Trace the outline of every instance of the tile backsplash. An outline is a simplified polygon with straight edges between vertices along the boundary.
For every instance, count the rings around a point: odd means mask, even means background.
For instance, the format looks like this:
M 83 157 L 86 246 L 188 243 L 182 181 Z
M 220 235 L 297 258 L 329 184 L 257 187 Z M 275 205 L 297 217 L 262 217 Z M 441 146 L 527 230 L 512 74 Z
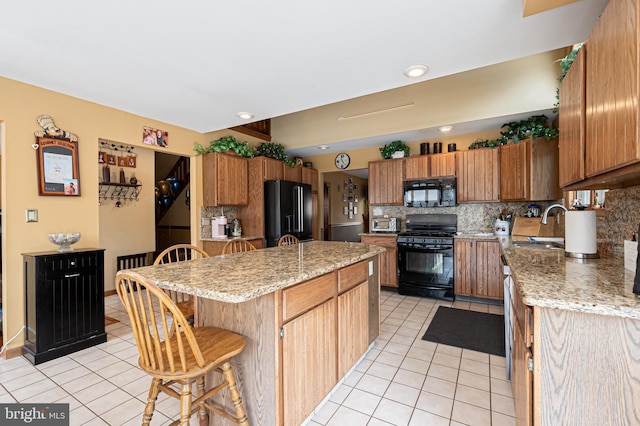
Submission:
M 203 206 L 200 210 L 200 216 L 201 220 L 200 225 L 200 238 L 211 238 L 212 234 L 211 222 L 211 218 L 223 215 L 227 217 L 229 224 L 237 217 L 237 212 L 235 207 L 217 207 Z

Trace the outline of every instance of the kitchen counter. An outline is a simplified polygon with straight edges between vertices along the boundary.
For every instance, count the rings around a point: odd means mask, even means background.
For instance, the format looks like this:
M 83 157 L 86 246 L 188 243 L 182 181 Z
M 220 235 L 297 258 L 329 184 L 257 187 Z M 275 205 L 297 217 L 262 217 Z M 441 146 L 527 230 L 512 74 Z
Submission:
M 199 296 L 196 306 L 195 323 L 202 326 L 213 326 L 231 330 L 245 337 L 246 345 L 243 351 L 232 359 L 232 363 L 249 421 L 253 425 L 301 424 L 364 355 L 380 333 L 379 254 L 385 251 L 383 247 L 360 243 L 312 241 L 294 245 L 255 250 L 190 261 L 139 268 L 134 270 L 161 287 Z M 212 398 L 232 413 L 235 409 L 228 398 L 223 398 L 222 392 Z M 213 373 L 206 380 L 219 380 Z
M 565 257 L 563 250 L 542 249 L 514 247 L 507 243 L 502 250 L 511 269 L 514 280 L 525 304 L 532 306 L 561 309 L 580 312 L 640 319 L 640 299 L 632 293 L 634 273 L 625 269 L 623 259 L 606 258 L 585 260 Z
M 383 247 L 368 244 L 341 242 L 312 241 L 284 247 L 275 247 L 247 252 L 216 256 L 189 262 L 183 262 L 138 268 L 134 270 L 150 280 L 159 287 L 218 301 L 232 303 L 241 303 L 310 279 L 374 256 L 385 251 Z
M 243 235 L 239 237 L 208 237 L 200 238 L 201 241 L 208 241 L 225 242 L 233 240 L 242 239 L 247 240 L 262 239 L 265 237 L 263 236 L 245 236 Z

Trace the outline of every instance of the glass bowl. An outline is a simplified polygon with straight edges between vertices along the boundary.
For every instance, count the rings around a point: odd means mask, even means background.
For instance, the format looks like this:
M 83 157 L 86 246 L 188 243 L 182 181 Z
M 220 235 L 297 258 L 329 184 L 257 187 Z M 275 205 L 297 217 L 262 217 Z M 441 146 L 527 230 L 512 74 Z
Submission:
M 78 242 L 81 236 L 80 231 L 75 233 L 66 233 L 68 234 L 60 233 L 53 233 L 49 234 L 49 241 L 55 244 L 60 246 L 57 252 L 68 252 L 73 251 L 71 244 Z

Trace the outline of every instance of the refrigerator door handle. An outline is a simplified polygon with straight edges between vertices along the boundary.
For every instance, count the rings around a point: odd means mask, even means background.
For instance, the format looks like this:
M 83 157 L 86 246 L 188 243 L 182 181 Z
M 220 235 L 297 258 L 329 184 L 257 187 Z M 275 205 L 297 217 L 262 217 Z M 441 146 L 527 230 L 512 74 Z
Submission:
M 304 197 L 304 193 L 303 188 L 302 186 L 298 186 L 298 206 L 299 212 L 298 216 L 299 226 L 299 232 L 304 232 L 304 203 L 303 205 Z
M 302 221 L 301 208 L 302 201 L 301 192 L 301 187 L 296 185 L 294 188 L 294 205 L 296 210 L 295 219 L 295 227 L 294 232 L 301 232 L 301 225 Z

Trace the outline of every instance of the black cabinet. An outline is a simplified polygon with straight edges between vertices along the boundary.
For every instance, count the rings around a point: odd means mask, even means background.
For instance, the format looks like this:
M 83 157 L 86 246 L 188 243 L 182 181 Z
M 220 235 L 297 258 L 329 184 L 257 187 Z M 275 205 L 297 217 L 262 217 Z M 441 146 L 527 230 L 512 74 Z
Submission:
M 26 310 L 25 311 L 25 342 L 23 353 L 35 365 L 106 341 L 104 321 L 104 249 L 79 249 L 72 252 L 61 253 L 55 252 L 28 253 L 23 255 L 24 265 Z

